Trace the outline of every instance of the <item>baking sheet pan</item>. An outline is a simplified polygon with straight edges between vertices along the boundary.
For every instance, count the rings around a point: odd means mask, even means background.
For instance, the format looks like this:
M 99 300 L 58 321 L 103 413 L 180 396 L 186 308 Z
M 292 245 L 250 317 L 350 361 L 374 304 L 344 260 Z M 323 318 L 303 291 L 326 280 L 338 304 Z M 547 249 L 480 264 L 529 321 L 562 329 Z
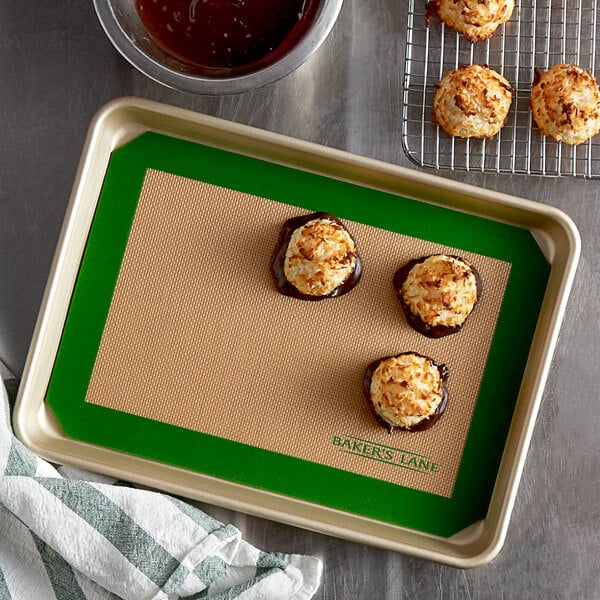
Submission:
M 501 546 L 579 251 L 578 234 L 567 216 L 549 207 L 472 188 L 329 149 L 142 100 L 124 98 L 103 108 L 92 123 L 30 354 L 15 416 L 17 434 L 33 449 L 50 459 L 68 462 L 199 499 L 313 529 L 462 566 L 472 566 L 491 559 Z M 78 314 L 93 312 L 95 302 L 85 302 L 85 280 L 97 279 L 98 261 L 113 265 L 113 282 L 105 289 L 109 306 L 118 293 L 118 274 L 126 264 L 123 247 L 112 261 L 94 254 L 96 249 L 110 246 L 101 237 L 103 223 L 111 225 L 116 247 L 129 243 L 141 189 L 149 168 L 195 183 L 200 163 L 210 184 L 288 206 L 291 200 L 294 210 L 321 209 L 323 203 L 349 221 L 398 235 L 417 234 L 414 238 L 478 253 L 510 264 L 510 276 L 501 306 L 483 382 L 476 402 L 455 485 L 443 494 L 424 492 L 412 483 L 383 481 L 351 472 L 346 466 L 319 464 L 318 460 L 293 457 L 287 449 L 260 448 L 260 442 L 228 439 L 227 434 L 193 430 L 186 424 L 165 424 L 164 419 L 106 407 L 99 420 L 96 403 L 84 401 L 109 312 L 98 311 L 96 341 L 88 352 L 73 351 L 68 332 L 78 330 Z M 514 389 L 505 388 L 504 408 L 497 412 L 496 441 L 482 459 L 477 450 L 477 436 L 488 437 L 494 397 L 484 390 L 496 376 L 507 376 L 494 368 L 495 359 L 512 350 L 496 340 L 509 339 L 501 324 L 519 323 L 509 338 L 521 340 L 522 363 Z M 490 242 L 504 229 L 524 238 L 530 256 L 508 256 L 501 243 Z M 534 256 L 544 276 L 535 283 L 538 302 L 523 304 L 522 288 L 532 275 L 522 268 Z M 119 195 L 136 199 L 117 221 L 107 208 Z M 451 216 L 479 231 L 476 235 L 457 234 L 443 217 Z M 460 504 L 471 506 L 467 520 L 431 518 L 444 511 L 458 516 Z M 324 494 L 306 481 L 328 481 L 333 492 Z M 401 506 L 418 506 L 417 518 L 405 520 Z M 165 427 L 170 427 L 169 445 L 156 444 Z M 324 186 L 330 193 L 325 201 L 310 194 Z M 75 368 L 74 355 L 87 356 L 88 365 Z M 69 391 L 61 386 L 60 379 L 81 382 Z M 536 314 L 518 318 L 522 307 L 533 306 Z M 184 452 L 176 449 L 197 447 L 200 438 L 206 451 Z M 402 442 L 395 439 L 386 446 L 402 450 Z M 302 189 L 311 191 L 304 200 L 295 200 Z M 490 485 L 477 487 L 483 472 Z M 374 509 L 372 495 L 385 499 Z M 77 335 L 86 345 L 94 335 Z M 207 171 L 212 155 L 215 169 Z M 113 434 L 136 430 L 136 435 Z M 496 236 L 486 234 L 499 228 Z

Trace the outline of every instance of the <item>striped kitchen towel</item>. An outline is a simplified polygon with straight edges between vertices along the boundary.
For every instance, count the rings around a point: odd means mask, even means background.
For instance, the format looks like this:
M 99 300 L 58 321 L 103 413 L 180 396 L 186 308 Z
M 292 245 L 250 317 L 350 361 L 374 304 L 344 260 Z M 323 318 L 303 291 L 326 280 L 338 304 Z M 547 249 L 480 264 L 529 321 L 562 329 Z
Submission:
M 242 539 L 240 531 L 233 526 L 220 523 L 198 509 L 167 495 L 109 483 L 101 477 L 70 470 L 60 471 L 27 450 L 12 434 L 6 389 L 0 382 L 0 600 L 113 600 L 119 598 L 135 600 L 155 599 L 274 600 L 307 600 L 315 594 L 321 579 L 321 561 L 314 557 L 262 552 Z

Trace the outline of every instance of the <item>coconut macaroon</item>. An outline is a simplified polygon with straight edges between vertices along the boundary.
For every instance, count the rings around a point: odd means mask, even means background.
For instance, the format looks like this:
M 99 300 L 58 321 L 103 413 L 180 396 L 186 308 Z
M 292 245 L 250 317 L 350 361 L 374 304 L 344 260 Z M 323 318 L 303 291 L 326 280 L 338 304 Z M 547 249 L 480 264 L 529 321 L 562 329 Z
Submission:
M 499 26 L 510 19 L 514 9 L 515 4 L 514 0 L 434 0 L 430 5 L 430 10 L 433 10 L 444 23 L 459 33 L 464 35 L 467 40 L 473 43 L 491 38 Z
M 432 426 L 445 410 L 448 398 L 446 383 L 448 372 L 446 365 L 439 365 L 431 359 L 415 352 L 409 352 L 380 359 L 374 362 L 367 368 L 363 381 L 363 391 L 372 411 L 379 423 L 391 432 L 396 428 L 412 431 L 421 431 Z
M 597 83 L 593 75 L 577 65 L 557 64 L 544 73 L 535 81 L 531 92 L 530 103 L 533 119 L 542 132 L 560 142 L 572 145 L 581 144 L 595 135 L 600 131 L 600 94 Z
M 497 72 L 484 65 L 467 65 L 446 73 L 438 84 L 433 104 L 433 119 L 450 135 L 462 138 L 475 138 L 482 139 L 494 137 L 506 123 L 512 102 L 513 92 L 509 82 Z
M 278 290 L 283 294 L 302 299 L 315 300 L 338 296 L 348 292 L 357 284 L 362 272 L 362 264 L 357 252 L 355 241 L 341 221 L 329 213 L 320 212 L 290 219 L 284 224 L 272 264 L 272 268 Z
M 411 261 L 396 271 L 394 278 L 394 286 L 396 293 L 409 324 L 416 330 L 428 337 L 437 338 L 458 332 L 473 310 L 481 295 L 482 288 L 480 276 L 474 267 L 467 261 L 459 257 L 445 254 L 438 254 Z

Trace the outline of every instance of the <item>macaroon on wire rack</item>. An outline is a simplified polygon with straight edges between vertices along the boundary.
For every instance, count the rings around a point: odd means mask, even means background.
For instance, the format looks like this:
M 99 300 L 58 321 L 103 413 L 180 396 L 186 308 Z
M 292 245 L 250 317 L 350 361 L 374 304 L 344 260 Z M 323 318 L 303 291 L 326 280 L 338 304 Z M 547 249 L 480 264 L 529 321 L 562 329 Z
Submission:
M 525 0 L 517 2 L 510 21 L 499 27 L 489 40 L 472 43 L 440 21 L 423 0 L 408 0 L 407 41 L 402 96 L 402 145 L 407 156 L 419 166 L 443 170 L 471 171 L 594 178 L 600 177 L 600 136 L 596 136 L 576 147 L 557 142 L 541 133 L 532 120 L 529 104 L 531 88 L 537 76 L 556 64 L 577 64 L 597 77 L 600 64 L 597 40 L 600 34 L 597 0 Z M 437 85 L 445 72 L 469 64 L 485 64 L 505 77 L 514 89 L 513 101 L 506 124 L 493 139 L 462 139 L 449 136 L 432 119 L 433 102 Z

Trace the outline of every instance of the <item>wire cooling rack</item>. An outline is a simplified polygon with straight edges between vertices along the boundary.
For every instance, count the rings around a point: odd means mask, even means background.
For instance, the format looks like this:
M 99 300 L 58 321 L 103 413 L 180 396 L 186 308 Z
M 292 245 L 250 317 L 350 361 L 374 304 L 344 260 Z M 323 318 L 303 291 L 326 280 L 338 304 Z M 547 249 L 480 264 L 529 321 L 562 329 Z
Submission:
M 525 0 L 518 2 L 510 21 L 499 28 L 490 40 L 473 44 L 443 24 L 434 16 L 427 21 L 426 0 L 409 0 L 406 55 L 403 87 L 402 142 L 407 156 L 419 165 L 439 169 L 508 173 L 519 173 L 558 176 L 565 175 L 592 178 L 600 177 L 600 134 L 577 147 L 559 143 L 542 134 L 533 123 L 529 107 L 530 90 L 537 72 L 541 72 L 558 63 L 576 64 L 596 75 L 597 39 L 600 33 L 597 0 Z M 449 136 L 432 121 L 432 106 L 437 84 L 445 72 L 461 65 L 486 64 L 506 77 L 516 91 L 506 126 L 491 140 L 460 139 Z

